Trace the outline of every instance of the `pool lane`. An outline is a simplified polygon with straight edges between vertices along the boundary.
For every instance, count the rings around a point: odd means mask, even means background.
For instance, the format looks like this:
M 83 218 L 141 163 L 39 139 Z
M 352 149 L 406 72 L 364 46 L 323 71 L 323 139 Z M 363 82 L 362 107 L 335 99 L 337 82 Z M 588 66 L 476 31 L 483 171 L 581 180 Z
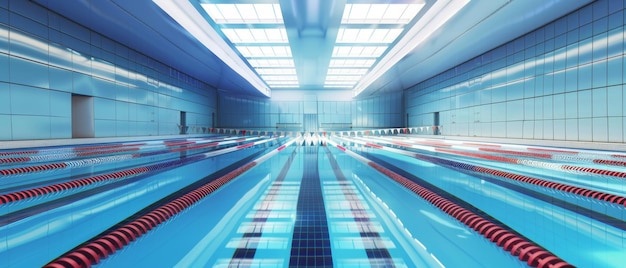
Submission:
M 333 267 L 436 267 L 460 265 L 485 266 L 485 260 L 479 258 L 487 256 L 490 263 L 504 267 L 523 267 L 523 263 L 485 242 L 482 236 L 449 219 L 430 204 L 420 200 L 374 170 L 332 148 L 291 146 L 253 168 L 188 209 L 132 243 L 123 250 L 101 262 L 101 267 L 116 267 L 122 265 L 162 266 L 173 267 L 228 267 L 232 265 L 250 267 L 286 267 L 294 264 L 292 260 L 305 261 L 315 257 L 315 264 L 328 265 L 322 256 L 331 257 Z M 301 220 L 315 214 L 314 226 Z M 314 199 L 313 207 L 302 206 L 301 201 Z
M 587 209 L 577 210 L 569 207 L 573 206 L 550 198 L 536 198 L 536 194 L 516 184 L 502 183 L 502 181 L 473 176 L 410 157 L 375 149 L 361 148 L 352 148 L 363 152 L 378 161 L 388 166 L 394 166 L 396 171 L 411 174 L 419 174 L 419 177 L 457 197 L 470 203 L 477 208 L 507 225 L 511 228 L 552 252 L 567 261 L 577 266 L 586 267 L 601 264 L 605 267 L 619 267 L 626 256 L 623 250 L 623 244 L 626 234 L 623 228 L 624 222 L 616 218 L 609 219 L 605 216 L 597 215 L 597 211 L 605 211 L 609 205 L 598 203 L 594 204 L 593 210 Z M 591 210 L 597 217 L 585 217 Z
M 85 241 L 152 203 L 177 190 L 183 188 L 196 180 L 246 157 L 265 148 L 262 146 L 257 149 L 240 150 L 223 155 L 189 163 L 185 165 L 148 176 L 126 181 L 120 181 L 104 187 L 102 191 L 92 191 L 87 194 L 80 194 L 61 198 L 57 201 L 49 200 L 43 204 L 41 199 L 22 200 L 21 203 L 37 202 L 35 214 L 30 211 L 26 215 L 19 216 L 13 221 L 0 227 L 0 257 L 6 265 L 17 267 L 30 267 L 41 266 L 50 261 L 55 257 Z M 13 211 L 8 204 L 0 207 L 4 212 Z
M 320 180 L 318 165 L 318 158 L 319 146 L 303 147 L 303 156 L 304 165 L 303 172 L 297 204 L 296 216 L 293 233 L 289 266 L 293 267 L 297 266 L 316 267 L 333 267 L 332 255 L 328 230 L 328 224 Z

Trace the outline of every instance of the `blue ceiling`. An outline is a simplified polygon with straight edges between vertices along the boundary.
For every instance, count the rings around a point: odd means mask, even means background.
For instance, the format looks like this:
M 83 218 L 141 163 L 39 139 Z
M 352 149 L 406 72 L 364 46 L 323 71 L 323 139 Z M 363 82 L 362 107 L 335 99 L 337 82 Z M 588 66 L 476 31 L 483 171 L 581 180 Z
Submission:
M 360 97 L 402 90 L 526 33 L 591 2 L 586 0 L 471 0 L 464 8 L 379 78 L 365 88 Z M 78 0 L 74 1 L 34 0 L 39 4 L 121 43 L 188 74 L 228 94 L 234 94 L 264 97 L 255 87 L 230 68 L 150 0 Z M 343 7 L 346 3 L 371 3 L 408 2 L 396 0 L 278 0 L 283 11 L 283 17 L 288 35 L 306 35 L 293 42 L 290 37 L 290 44 L 302 89 L 310 90 L 323 89 L 326 72 L 334 44 L 335 37 L 341 18 Z M 278 1 L 261 0 L 225 1 L 220 2 L 273 3 Z M 436 0 L 425 0 L 426 6 L 430 6 Z

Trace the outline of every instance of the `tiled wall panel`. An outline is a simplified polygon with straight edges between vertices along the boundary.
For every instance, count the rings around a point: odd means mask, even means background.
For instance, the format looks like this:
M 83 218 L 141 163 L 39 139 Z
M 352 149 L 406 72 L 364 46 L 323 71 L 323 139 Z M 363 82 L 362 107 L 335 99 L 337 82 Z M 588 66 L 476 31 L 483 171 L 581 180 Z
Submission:
M 140 53 L 28 1 L 10 0 L 0 0 L 0 125 L 0 140 L 71 138 L 71 101 L 72 93 L 94 97 L 95 137 L 153 135 L 179 134 L 180 111 L 187 112 L 187 122 L 199 126 L 211 126 L 212 114 L 216 112 L 217 91 L 207 85 Z
M 409 115 L 409 126 L 433 125 L 435 111 L 440 113 L 441 134 L 446 135 L 560 140 L 606 142 L 626 142 L 624 137 L 626 116 L 624 85 L 626 75 L 624 1 L 599 0 L 490 51 L 429 79 L 406 90 L 405 101 L 406 111 Z

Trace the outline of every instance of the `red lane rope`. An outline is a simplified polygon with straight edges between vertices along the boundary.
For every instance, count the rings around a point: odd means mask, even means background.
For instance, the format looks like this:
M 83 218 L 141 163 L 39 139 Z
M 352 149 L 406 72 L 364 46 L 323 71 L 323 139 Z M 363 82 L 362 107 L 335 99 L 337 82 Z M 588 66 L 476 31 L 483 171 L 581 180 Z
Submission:
M 116 179 L 128 176 L 141 174 L 150 171 L 150 169 L 146 167 L 140 167 L 102 175 L 95 176 L 83 179 L 75 180 L 51 185 L 37 188 L 24 190 L 16 192 L 0 195 L 0 204 L 4 204 L 24 199 L 60 191 L 81 187 L 98 182 L 112 179 Z
M 50 164 L 46 164 L 33 166 L 14 168 L 0 170 L 0 174 L 3 175 L 11 175 L 23 173 L 40 171 L 54 169 L 59 169 L 67 167 L 67 163 L 54 163 Z
M 517 174 L 512 173 L 474 165 L 473 170 L 477 172 L 489 174 L 513 180 L 558 190 L 604 201 L 621 205 L 626 206 L 626 197 L 624 197 L 617 195 L 579 187 L 555 182 L 540 179 Z
M 90 267 L 129 244 L 156 227 L 215 191 L 230 181 L 256 165 L 254 161 L 230 172 L 223 176 L 196 189 L 154 210 L 135 220 L 100 237 L 93 240 L 89 243 L 62 256 L 43 267 L 58 268 L 64 268 L 71 267 L 75 268 L 84 267 Z
M 518 256 L 519 260 L 524 261 L 531 267 L 552 268 L 561 267 L 575 267 L 556 256 L 552 253 L 525 239 L 513 233 L 446 199 L 432 192 L 412 181 L 396 173 L 373 162 L 368 162 L 369 165 L 410 190 L 448 214 L 476 231 L 514 256 Z

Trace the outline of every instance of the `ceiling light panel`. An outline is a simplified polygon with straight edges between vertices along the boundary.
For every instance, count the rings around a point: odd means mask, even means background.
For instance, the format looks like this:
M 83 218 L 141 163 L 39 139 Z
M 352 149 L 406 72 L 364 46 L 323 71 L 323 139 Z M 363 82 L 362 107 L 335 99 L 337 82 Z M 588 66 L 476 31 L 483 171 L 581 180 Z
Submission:
M 222 28 L 221 30 L 231 42 L 236 44 L 239 43 L 288 43 L 287 35 L 284 28 L 262 29 L 257 29 L 253 28 L 247 29 L 234 29 Z
M 297 82 L 298 80 L 297 76 L 293 75 L 262 75 L 262 77 L 266 82 L 270 83 L 278 81 L 290 81 Z
M 329 67 L 356 67 L 369 68 L 375 61 L 375 59 L 331 59 L 331 61 Z
M 397 37 L 401 34 L 403 30 L 402 28 L 394 29 L 362 29 L 344 28 L 340 28 L 338 34 L 336 43 L 390 43 L 394 42 Z
M 295 68 L 295 65 L 292 59 L 249 59 L 248 61 L 253 68 L 266 67 L 280 67 L 284 68 L 287 67 L 291 67 Z
M 279 4 L 200 4 L 203 8 L 212 19 L 218 24 L 283 24 L 282 12 L 281 12 Z
M 410 22 L 424 6 L 424 2 L 419 4 L 346 4 L 342 20 L 342 24 L 406 24 Z
M 328 71 L 327 75 L 362 75 L 368 72 L 368 68 L 329 68 Z
M 327 81 L 357 81 L 363 76 L 349 75 L 328 75 L 326 78 Z
M 260 67 L 262 68 L 256 68 L 257 73 L 261 75 L 295 75 L 296 73 L 295 68 L 266 68 Z
M 291 57 L 291 51 L 289 46 L 236 46 L 237 50 L 239 50 L 242 55 L 247 58 L 260 57 Z
M 335 46 L 333 52 L 332 57 L 372 57 L 376 58 L 380 56 L 384 53 L 388 46 Z

